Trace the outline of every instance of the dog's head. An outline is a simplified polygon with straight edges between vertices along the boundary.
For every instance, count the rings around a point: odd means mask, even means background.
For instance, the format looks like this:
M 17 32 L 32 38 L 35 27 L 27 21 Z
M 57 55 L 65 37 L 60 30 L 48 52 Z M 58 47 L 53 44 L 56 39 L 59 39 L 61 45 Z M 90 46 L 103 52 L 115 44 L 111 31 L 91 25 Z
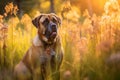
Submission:
M 49 14 L 42 14 L 34 19 L 32 21 L 33 25 L 38 29 L 38 34 L 42 40 L 46 42 L 46 43 L 53 42 L 57 35 L 58 26 L 61 24 L 61 20 L 58 16 L 53 13 Z

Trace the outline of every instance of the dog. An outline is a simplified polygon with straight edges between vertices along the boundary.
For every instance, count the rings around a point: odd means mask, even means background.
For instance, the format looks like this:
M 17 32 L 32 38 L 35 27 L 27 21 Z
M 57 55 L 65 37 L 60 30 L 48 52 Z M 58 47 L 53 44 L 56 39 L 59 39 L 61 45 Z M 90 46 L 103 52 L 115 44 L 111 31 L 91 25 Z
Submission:
M 35 38 L 33 39 L 32 44 L 32 45 L 28 50 L 21 61 L 15 66 L 14 71 L 14 79 L 17 80 L 47 80 L 52 78 L 52 80 L 60 80 L 60 68 L 63 58 L 63 51 L 60 38 L 58 34 L 58 27 L 59 27 L 61 23 L 61 19 L 55 14 L 53 13 L 49 13 L 51 14 L 42 14 L 32 20 L 33 25 L 37 28 L 38 32 Z

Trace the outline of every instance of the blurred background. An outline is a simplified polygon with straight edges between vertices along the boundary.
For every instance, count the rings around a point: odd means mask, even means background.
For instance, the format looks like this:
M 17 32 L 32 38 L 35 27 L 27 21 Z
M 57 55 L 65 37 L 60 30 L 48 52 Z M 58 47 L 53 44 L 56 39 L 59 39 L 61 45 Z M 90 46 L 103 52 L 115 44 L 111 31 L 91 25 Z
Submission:
M 0 1 L 0 14 L 3 14 L 4 12 L 4 7 L 7 3 L 12 2 L 13 2 L 17 5 L 19 9 L 18 14 L 20 15 L 24 15 L 22 14 L 26 13 L 30 14 L 31 17 L 36 11 L 40 11 L 42 13 L 57 12 L 57 13 L 61 11 L 61 7 L 64 2 L 66 1 L 70 1 L 72 6 L 76 6 L 74 7 L 78 8 L 79 11 L 82 12 L 86 9 L 88 9 L 88 10 L 92 16 L 93 13 L 100 14 L 98 15 L 102 14 L 104 6 L 104 5 L 107 0 L 96 0 L 98 1 L 94 0 L 83 0 L 85 1 L 81 0 L 34 0 L 36 1 L 32 0 L 3 0 L 5 1 L 1 0 Z M 120 0 L 118 0 L 119 1 L 120 3 Z
M 21 60 L 25 53 L 31 45 L 31 43 L 37 32 L 37 30 L 33 25 L 31 22 L 33 18 L 41 14 L 42 13 L 56 13 L 62 20 L 62 24 L 59 28 L 59 34 L 62 40 L 62 43 L 64 51 L 64 57 L 60 71 L 61 73 L 61 80 L 120 80 L 120 0 L 0 0 L 0 80 L 13 80 L 12 76 L 14 66 Z M 51 80 L 51 77 L 49 77 L 48 80 Z M 53 75 L 55 74 L 50 74 Z

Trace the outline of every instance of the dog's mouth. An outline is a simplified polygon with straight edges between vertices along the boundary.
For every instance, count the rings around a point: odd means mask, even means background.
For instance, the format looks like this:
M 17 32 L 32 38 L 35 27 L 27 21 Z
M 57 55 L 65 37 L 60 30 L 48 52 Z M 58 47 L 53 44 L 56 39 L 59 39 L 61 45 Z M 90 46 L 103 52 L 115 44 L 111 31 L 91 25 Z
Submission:
M 50 39 L 55 39 L 56 35 L 57 37 L 57 32 L 53 31 L 50 36 Z

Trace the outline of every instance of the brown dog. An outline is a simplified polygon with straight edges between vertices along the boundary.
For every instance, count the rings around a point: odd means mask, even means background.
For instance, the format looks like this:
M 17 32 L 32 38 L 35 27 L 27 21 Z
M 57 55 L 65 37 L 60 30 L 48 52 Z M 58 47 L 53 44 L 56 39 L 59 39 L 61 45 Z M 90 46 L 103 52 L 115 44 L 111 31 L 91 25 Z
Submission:
M 47 79 L 55 80 L 60 80 L 60 73 L 59 69 L 63 58 L 63 52 L 60 40 L 60 38 L 57 33 L 58 27 L 61 23 L 61 19 L 57 16 L 55 14 L 51 13 L 52 14 L 42 14 L 34 19 L 32 21 L 33 25 L 38 29 L 38 35 L 34 38 L 32 46 L 29 49 L 26 53 L 22 60 L 21 59 L 20 63 L 15 66 L 14 73 L 14 78 L 17 80 L 49 80 Z M 52 76 L 52 79 L 51 78 Z

